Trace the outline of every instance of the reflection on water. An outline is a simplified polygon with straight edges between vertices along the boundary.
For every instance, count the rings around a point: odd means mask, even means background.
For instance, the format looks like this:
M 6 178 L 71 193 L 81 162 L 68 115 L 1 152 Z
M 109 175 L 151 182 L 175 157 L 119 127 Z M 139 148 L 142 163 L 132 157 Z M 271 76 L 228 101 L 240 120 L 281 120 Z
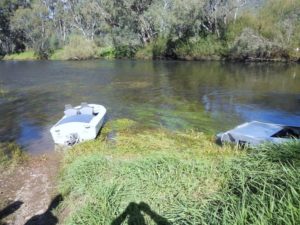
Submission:
M 125 117 L 142 122 L 144 126 L 162 126 L 171 129 L 187 129 L 191 128 L 210 133 L 221 131 L 245 121 L 256 120 L 279 123 L 284 123 L 300 126 L 300 66 L 283 64 L 248 64 L 215 62 L 139 61 L 117 60 L 113 61 L 52 62 L 43 61 L 29 62 L 0 62 L 0 141 L 16 141 L 32 153 L 47 151 L 53 149 L 53 144 L 50 136 L 49 129 L 62 115 L 64 105 L 69 103 L 75 105 L 83 101 L 102 104 L 108 108 L 109 119 Z

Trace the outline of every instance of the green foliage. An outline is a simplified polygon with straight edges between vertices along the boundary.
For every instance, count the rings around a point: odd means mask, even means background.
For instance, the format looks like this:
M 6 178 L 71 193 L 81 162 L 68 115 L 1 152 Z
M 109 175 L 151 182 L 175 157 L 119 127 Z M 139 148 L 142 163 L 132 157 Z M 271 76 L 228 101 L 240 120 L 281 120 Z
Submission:
M 118 45 L 116 46 L 115 47 L 115 57 L 118 58 L 133 58 L 137 50 L 137 47 L 135 46 L 127 45 L 129 46 L 122 45 Z
M 191 38 L 186 41 L 183 41 L 178 44 L 175 49 L 175 53 L 179 59 L 180 58 L 185 59 L 185 58 L 190 59 L 188 58 L 197 59 L 213 59 L 217 57 L 218 58 L 224 54 L 225 50 L 225 48 L 222 42 L 215 37 L 213 36 L 209 36 L 205 37 L 197 37 Z
M 116 57 L 116 52 L 114 47 L 110 46 L 106 47 L 104 47 L 100 48 L 99 52 L 97 53 L 99 56 L 100 57 L 108 59 L 112 59 Z
M 69 42 L 63 49 L 59 54 L 61 55 L 62 59 L 69 60 L 74 60 L 89 59 L 97 57 L 97 47 L 94 43 L 93 41 L 84 39 L 82 36 L 73 35 L 75 36 L 71 36 Z
M 226 169 L 226 181 L 221 192 L 213 198 L 209 205 L 204 208 L 205 223 L 222 224 L 296 224 L 300 223 L 300 213 L 299 209 L 300 203 L 299 199 L 300 191 L 299 158 L 300 142 L 292 142 L 281 145 L 270 145 L 262 146 L 243 157 L 233 160 Z M 283 154 L 287 151 L 288 155 Z
M 97 54 L 99 57 L 108 59 L 119 58 L 133 58 L 136 52 L 137 48 L 137 47 L 129 45 L 118 45 L 116 46 L 98 47 L 99 50 Z
M 11 24 L 12 29 L 16 30 L 20 30 L 26 33 L 27 41 L 27 47 L 33 49 L 39 58 L 44 59 L 48 58 L 49 54 L 51 53 L 51 49 L 49 45 L 49 41 L 51 34 L 50 21 L 47 20 L 48 10 L 46 6 L 41 3 L 42 2 L 36 1 L 32 6 L 32 8 L 19 8 L 14 14 L 11 20 L 10 26 Z
M 257 10 L 251 1 L 244 5 L 243 1 L 210 1 L 204 0 L 144 1 L 126 0 L 116 1 L 104 0 L 70 1 L 66 2 L 59 0 L 54 4 L 50 1 L 35 0 L 37 1 L 6 1 L 0 5 L 0 23 L 2 28 L 0 32 L 0 56 L 12 52 L 19 52 L 25 49 L 33 49 L 39 58 L 70 59 L 86 59 L 98 57 L 109 58 L 125 58 L 158 59 L 162 58 L 199 59 L 218 59 L 222 58 L 240 60 L 299 60 L 300 56 L 300 2 L 293 0 L 278 0 L 264 1 Z M 68 42 L 75 35 L 86 41 L 87 49 L 77 49 Z M 245 34 L 244 30 L 252 30 L 256 37 Z M 54 53 L 58 49 L 63 49 L 67 54 Z M 95 43 L 99 47 L 96 52 L 91 50 L 95 48 Z M 255 44 L 258 39 L 260 43 Z
M 300 142 L 287 143 L 282 145 L 265 145 L 245 152 L 236 150 L 226 146 L 222 148 L 214 144 L 204 135 L 195 131 L 177 132 L 172 132 L 162 129 L 153 129 L 141 131 L 136 130 L 136 122 L 129 120 L 123 119 L 119 121 L 113 121 L 102 135 L 107 135 L 112 128 L 112 124 L 118 124 L 118 132 L 114 140 L 104 141 L 106 138 L 80 144 L 67 153 L 61 180 L 60 187 L 66 197 L 63 205 L 70 213 L 64 223 L 69 224 L 113 224 L 124 220 L 129 224 L 133 222 L 137 224 L 156 224 L 157 220 L 162 221 L 167 224 L 298 224 L 300 220 L 300 183 L 299 158 Z
M 136 122 L 132 120 L 125 118 L 121 118 L 123 119 L 118 119 L 113 121 L 109 121 L 109 122 L 105 124 L 105 126 L 102 131 L 104 134 L 108 134 L 110 132 L 114 132 L 112 131 L 118 132 L 127 130 L 135 126 L 136 124 Z
M 18 145 L 14 143 L 0 143 L 0 168 L 5 168 L 12 167 L 21 162 L 25 160 L 26 157 Z
M 229 52 L 228 57 L 236 59 L 247 60 L 259 60 L 257 59 L 266 60 L 283 59 L 288 57 L 287 51 L 277 43 L 272 42 L 262 36 L 251 29 L 244 29 L 240 36 L 236 39 L 231 48 Z
M 34 60 L 38 59 L 38 58 L 35 53 L 34 51 L 24 51 L 26 52 L 12 54 L 8 55 L 7 54 L 4 58 L 4 60 Z
M 64 49 L 58 49 L 54 51 L 53 51 L 49 58 L 51 60 L 62 60 L 66 59 L 64 57 Z
M 147 44 L 143 47 L 139 49 L 136 53 L 135 57 L 139 59 L 156 59 L 165 58 L 168 50 L 168 44 L 167 46 L 168 40 L 167 38 L 159 37 L 152 42 Z

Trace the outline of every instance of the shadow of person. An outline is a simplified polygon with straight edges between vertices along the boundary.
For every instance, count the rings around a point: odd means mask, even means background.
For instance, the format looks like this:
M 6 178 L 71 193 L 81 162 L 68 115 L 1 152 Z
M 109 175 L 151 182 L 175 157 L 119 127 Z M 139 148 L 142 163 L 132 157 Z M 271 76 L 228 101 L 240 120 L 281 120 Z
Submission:
M 124 212 L 119 215 L 111 224 L 112 225 L 121 225 L 128 217 L 128 225 L 146 225 L 145 219 L 143 214 L 142 213 L 146 214 L 158 225 L 171 225 L 171 223 L 165 218 L 159 215 L 154 211 L 151 209 L 149 205 L 143 202 L 139 204 L 132 202 L 127 206 L 127 207 Z
M 24 202 L 18 201 L 16 201 L 12 203 L 0 211 L 0 220 L 4 218 L 13 213 L 20 208 L 23 203 Z
M 58 223 L 58 219 L 53 215 L 51 211 L 56 208 L 63 199 L 62 195 L 57 195 L 52 201 L 49 206 L 46 212 L 42 214 L 33 216 L 33 217 L 28 220 L 24 225 L 54 225 Z

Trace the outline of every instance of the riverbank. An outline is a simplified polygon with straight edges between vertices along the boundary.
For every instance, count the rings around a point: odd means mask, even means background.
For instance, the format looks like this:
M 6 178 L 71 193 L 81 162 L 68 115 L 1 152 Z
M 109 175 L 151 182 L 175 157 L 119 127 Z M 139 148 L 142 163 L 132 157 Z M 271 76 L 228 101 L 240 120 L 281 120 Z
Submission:
M 1 188 L 0 197 L 0 224 L 20 225 L 47 224 L 55 224 L 54 221 L 58 221 L 52 210 L 56 207 L 61 199 L 57 192 L 57 182 L 60 163 L 61 155 L 57 153 L 50 153 L 46 155 L 32 156 L 19 152 L 17 157 L 7 157 L 3 155 L 0 156 L 1 163 L 0 166 L 0 184 Z
M 2 172 L 0 181 L 4 181 L 5 187 L 2 191 L 1 198 L 5 195 L 7 205 L 12 206 L 11 213 L 0 213 L 4 223 L 15 224 L 40 224 L 44 221 L 63 224 L 105 224 L 120 225 L 124 222 L 139 224 L 211 224 L 280 224 L 283 220 L 285 224 L 298 224 L 300 220 L 299 206 L 300 202 L 300 175 L 299 141 L 281 145 L 268 145 L 252 150 L 242 150 L 227 146 L 221 147 L 215 144 L 212 137 L 193 130 L 179 131 L 172 131 L 162 128 L 145 128 L 135 121 L 127 119 L 118 119 L 107 123 L 96 140 L 79 144 L 61 154 L 57 153 L 30 159 L 22 164 L 5 177 Z
M 119 225 L 125 222 L 139 224 L 272 224 L 280 224 L 283 220 L 285 224 L 298 224 L 300 220 L 299 206 L 300 184 L 300 161 L 299 156 L 300 146 L 298 142 L 277 146 L 273 145 L 263 146 L 255 150 L 240 150 L 229 147 L 220 147 L 214 144 L 212 140 L 202 133 L 194 131 L 173 132 L 163 129 L 152 129 L 136 130 L 137 124 L 133 121 L 125 120 L 121 122 L 111 122 L 103 129 L 100 139 L 78 145 L 68 152 L 65 158 L 60 185 L 60 190 L 65 200 L 60 210 L 63 217 L 62 224 L 108 224 Z M 112 128 L 115 135 L 107 140 Z
M 204 55 L 192 53 L 190 54 L 174 56 L 170 56 L 158 55 L 154 56 L 153 53 L 144 53 L 145 48 L 136 53 L 136 55 L 128 57 L 126 56 L 119 56 L 113 53 L 111 48 L 109 49 L 98 49 L 99 54 L 84 55 L 76 54 L 70 55 L 66 55 L 63 50 L 59 50 L 55 51 L 51 54 L 47 60 L 63 61 L 70 60 L 80 60 L 101 59 L 106 60 L 121 59 L 119 58 L 125 59 L 148 60 L 171 60 L 194 61 L 218 61 L 241 62 L 293 62 L 300 63 L 300 53 L 292 56 L 278 57 L 268 57 L 266 58 L 258 56 L 258 57 L 252 55 L 235 57 L 228 55 Z M 32 51 L 23 52 L 7 55 L 2 58 L 3 61 L 29 61 L 40 60 L 40 58 Z

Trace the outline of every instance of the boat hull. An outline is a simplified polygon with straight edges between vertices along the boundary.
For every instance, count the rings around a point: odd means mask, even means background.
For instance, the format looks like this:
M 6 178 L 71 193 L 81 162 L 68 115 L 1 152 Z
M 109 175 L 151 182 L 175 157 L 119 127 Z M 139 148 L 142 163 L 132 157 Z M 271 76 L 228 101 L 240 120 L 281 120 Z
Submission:
M 282 125 L 278 124 L 265 123 L 256 121 L 251 122 L 242 124 L 238 126 L 231 130 L 221 133 L 217 134 L 217 143 L 223 144 L 224 143 L 229 143 L 242 146 L 255 146 L 266 143 L 271 143 L 278 144 L 286 142 L 293 140 L 300 140 L 300 127 Z
M 72 145 L 76 143 L 95 139 L 104 123 L 105 116 L 106 114 L 106 110 L 103 106 L 94 104 L 88 104 L 88 106 L 93 107 L 94 111 L 98 115 L 92 116 L 81 115 L 70 117 L 64 116 L 49 130 L 55 143 L 59 145 Z M 80 105 L 74 108 L 79 110 Z

